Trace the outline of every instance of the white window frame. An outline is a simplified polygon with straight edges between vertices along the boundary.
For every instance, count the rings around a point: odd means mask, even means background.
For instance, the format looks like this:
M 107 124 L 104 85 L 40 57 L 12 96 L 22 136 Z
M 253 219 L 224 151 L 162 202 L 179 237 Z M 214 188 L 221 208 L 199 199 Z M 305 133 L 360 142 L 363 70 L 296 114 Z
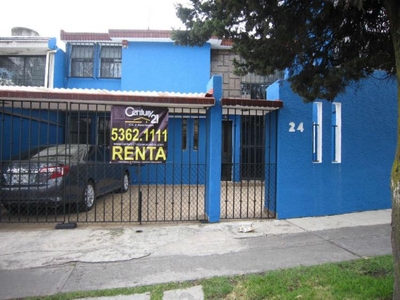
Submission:
M 312 162 L 315 163 L 321 163 L 322 161 L 322 125 L 323 127 L 322 120 L 322 102 L 314 102 L 313 105 L 313 109 L 312 113 L 313 113 L 312 135 Z
M 70 76 L 73 77 L 88 78 L 92 78 L 94 73 L 94 65 L 95 51 L 94 44 L 73 44 L 71 49 L 70 60 Z
M 342 145 L 342 107 L 341 103 L 335 102 L 333 103 L 332 104 L 332 145 L 332 163 L 341 163 L 342 159 L 341 153 Z
M 117 78 L 117 79 L 121 78 L 122 66 L 122 47 L 118 45 L 100 45 L 100 66 L 99 70 L 100 72 L 99 77 L 102 78 Z

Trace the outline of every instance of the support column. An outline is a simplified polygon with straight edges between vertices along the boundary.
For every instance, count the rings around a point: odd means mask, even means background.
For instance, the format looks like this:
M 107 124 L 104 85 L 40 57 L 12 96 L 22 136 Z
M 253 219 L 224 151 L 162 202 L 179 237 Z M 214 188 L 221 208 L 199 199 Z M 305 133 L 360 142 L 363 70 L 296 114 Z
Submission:
M 276 215 L 276 201 L 277 179 L 277 126 L 278 110 L 267 113 L 265 117 L 265 130 L 266 128 L 265 137 L 265 177 L 264 200 L 264 205 L 265 213 L 271 214 L 271 216 Z
M 222 92 L 222 78 L 219 74 L 211 78 L 207 86 L 207 91 L 212 92 L 215 100 L 215 105 L 207 110 L 206 126 L 207 130 L 206 161 L 206 171 L 205 194 L 205 212 L 207 220 L 211 223 L 220 221 L 220 208 L 221 186 L 221 173 L 222 159 L 221 155 L 222 139 L 222 108 L 221 104 Z

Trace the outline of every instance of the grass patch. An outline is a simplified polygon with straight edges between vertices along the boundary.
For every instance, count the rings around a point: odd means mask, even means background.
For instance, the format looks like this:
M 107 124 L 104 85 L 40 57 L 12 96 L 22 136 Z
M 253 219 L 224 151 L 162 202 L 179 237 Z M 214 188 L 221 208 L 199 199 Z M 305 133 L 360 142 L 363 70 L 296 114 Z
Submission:
M 281 270 L 267 273 L 263 275 L 250 275 L 244 282 L 246 291 L 241 299 L 348 299 L 392 299 L 393 283 L 393 261 L 390 265 L 391 257 L 381 258 L 362 260 L 336 264 L 329 264 L 311 267 L 301 267 L 285 270 Z
M 218 277 L 188 282 L 164 284 L 131 288 L 125 288 L 61 294 L 44 297 L 33 297 L 28 299 L 66 300 L 87 297 L 94 297 L 151 293 L 151 300 L 162 300 L 163 292 L 169 290 L 186 288 L 197 285 L 202 285 L 206 300 L 217 300 L 224 299 L 228 300 L 239 299 L 243 300 L 274 299 L 322 299 L 327 300 L 340 299 L 381 300 L 392 299 L 393 287 L 393 259 L 391 255 L 370 258 L 338 263 L 332 263 L 308 267 L 304 266 L 288 269 L 272 271 L 262 274 L 257 274 L 227 277 Z

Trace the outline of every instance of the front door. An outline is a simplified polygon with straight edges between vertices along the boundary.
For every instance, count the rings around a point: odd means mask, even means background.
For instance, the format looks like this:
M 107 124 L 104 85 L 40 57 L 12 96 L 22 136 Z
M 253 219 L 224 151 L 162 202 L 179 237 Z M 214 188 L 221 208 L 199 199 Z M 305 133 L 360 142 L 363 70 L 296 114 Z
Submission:
M 232 179 L 232 121 L 228 120 L 224 120 L 222 123 L 222 161 L 221 180 L 224 181 L 231 181 Z

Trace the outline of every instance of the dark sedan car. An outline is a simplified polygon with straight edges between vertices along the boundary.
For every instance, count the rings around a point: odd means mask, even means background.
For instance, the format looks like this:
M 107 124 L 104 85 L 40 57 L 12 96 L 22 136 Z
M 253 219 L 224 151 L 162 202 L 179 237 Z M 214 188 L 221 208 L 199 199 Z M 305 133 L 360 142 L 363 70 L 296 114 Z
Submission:
M 130 180 L 129 165 L 110 163 L 108 147 L 80 144 L 61 144 L 49 146 L 41 146 L 24 153 L 19 154 L 9 161 L 2 161 L 0 171 L 0 200 L 4 207 L 9 210 L 12 206 L 24 204 L 32 205 L 37 204 L 48 204 L 56 206 L 67 204 L 76 204 L 80 210 L 91 210 L 97 197 L 114 191 L 125 192 L 129 189 Z

